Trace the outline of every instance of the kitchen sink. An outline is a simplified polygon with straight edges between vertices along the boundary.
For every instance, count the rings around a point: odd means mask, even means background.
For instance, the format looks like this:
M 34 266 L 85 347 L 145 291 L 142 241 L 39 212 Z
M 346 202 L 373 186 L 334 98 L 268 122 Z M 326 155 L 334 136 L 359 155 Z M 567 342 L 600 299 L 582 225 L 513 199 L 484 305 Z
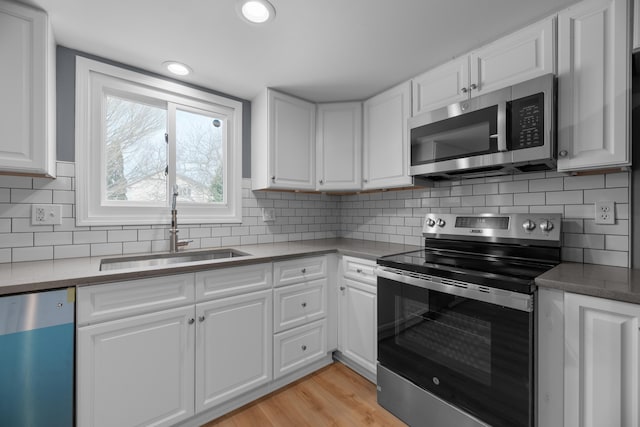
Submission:
M 100 265 L 100 271 L 117 270 L 119 269 L 169 265 L 181 263 L 210 260 L 233 258 L 241 257 L 251 255 L 246 253 L 232 249 L 219 249 L 215 250 L 203 251 L 184 253 L 159 254 L 151 255 L 102 259 Z

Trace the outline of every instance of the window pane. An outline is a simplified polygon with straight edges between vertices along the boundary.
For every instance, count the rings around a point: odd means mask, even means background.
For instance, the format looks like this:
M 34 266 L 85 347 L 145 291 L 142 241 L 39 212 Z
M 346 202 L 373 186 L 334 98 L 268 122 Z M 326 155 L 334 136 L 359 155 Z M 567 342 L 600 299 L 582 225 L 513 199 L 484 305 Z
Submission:
M 106 95 L 106 158 L 106 199 L 110 201 L 121 200 L 144 202 L 167 202 L 167 178 L 164 171 L 167 166 L 167 146 L 164 135 L 166 131 L 167 115 L 166 109 L 134 101 Z
M 225 120 L 210 115 L 206 115 L 180 110 L 176 110 L 176 180 L 180 190 L 180 200 L 195 203 L 219 203 L 225 201 L 225 183 L 224 156 Z

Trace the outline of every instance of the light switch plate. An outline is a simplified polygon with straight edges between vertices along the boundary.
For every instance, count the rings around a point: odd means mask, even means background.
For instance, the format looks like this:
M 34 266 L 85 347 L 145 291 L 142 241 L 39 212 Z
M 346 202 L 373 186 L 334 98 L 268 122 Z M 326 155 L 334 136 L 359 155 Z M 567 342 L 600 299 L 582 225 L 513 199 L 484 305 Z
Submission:
M 612 201 L 600 201 L 595 203 L 595 224 L 615 224 L 615 203 Z
M 34 204 L 32 205 L 31 220 L 31 225 L 61 225 L 61 205 L 54 205 L 48 204 L 42 205 Z
M 262 218 L 264 222 L 268 222 L 275 221 L 276 217 L 275 210 L 274 208 L 263 208 L 262 213 Z

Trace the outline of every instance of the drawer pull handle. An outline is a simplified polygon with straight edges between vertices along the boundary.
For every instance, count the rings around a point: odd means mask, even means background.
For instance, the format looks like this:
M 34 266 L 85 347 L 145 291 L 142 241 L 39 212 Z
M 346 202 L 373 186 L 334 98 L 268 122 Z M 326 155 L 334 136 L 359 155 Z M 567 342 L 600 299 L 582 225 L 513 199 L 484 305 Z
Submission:
M 307 304 L 308 303 L 304 302 L 301 304 L 303 308 L 307 306 Z
M 302 268 L 301 272 L 303 273 L 301 274 L 305 274 L 306 272 L 306 268 Z
M 306 345 L 302 345 L 302 351 L 306 351 L 307 350 L 307 346 Z
M 188 321 L 188 325 L 189 323 L 190 325 L 195 323 L 195 319 L 194 318 L 190 318 Z
M 357 274 L 358 273 L 362 273 L 362 269 L 361 268 L 357 268 L 359 269 L 356 269 Z
M 199 320 L 200 322 L 204 322 L 205 320 L 205 316 L 203 315 L 201 316 L 199 316 Z

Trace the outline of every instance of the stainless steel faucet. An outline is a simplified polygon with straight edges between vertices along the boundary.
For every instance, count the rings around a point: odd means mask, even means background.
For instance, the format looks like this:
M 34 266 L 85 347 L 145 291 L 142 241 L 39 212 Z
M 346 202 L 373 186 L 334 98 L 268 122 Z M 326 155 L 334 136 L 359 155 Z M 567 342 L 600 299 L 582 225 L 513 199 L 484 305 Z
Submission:
M 173 188 L 171 218 L 170 242 L 170 252 L 173 253 L 177 252 L 179 247 L 186 246 L 194 240 L 190 240 L 178 241 L 178 235 L 179 231 L 177 228 L 177 216 L 176 201 L 178 194 L 178 186 L 174 184 Z

